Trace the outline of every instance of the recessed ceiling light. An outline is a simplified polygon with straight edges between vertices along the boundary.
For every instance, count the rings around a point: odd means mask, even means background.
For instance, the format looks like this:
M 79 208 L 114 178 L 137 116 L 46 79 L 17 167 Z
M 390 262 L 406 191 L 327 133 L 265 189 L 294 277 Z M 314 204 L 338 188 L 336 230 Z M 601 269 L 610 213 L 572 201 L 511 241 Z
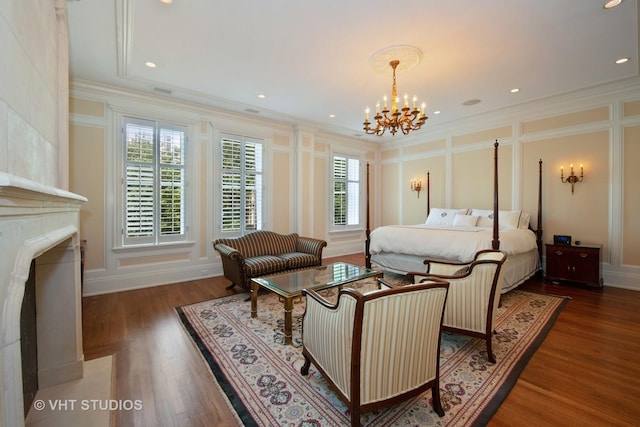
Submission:
M 509 91 L 512 93 L 516 93 L 520 91 L 520 89 L 518 88 L 514 88 Z
M 604 9 L 610 9 L 615 7 L 621 4 L 622 2 L 622 0 L 610 0 L 606 2 L 605 2 L 603 6 Z
M 335 114 L 329 114 L 330 119 L 331 118 L 335 118 Z
M 172 0 L 160 0 L 162 3 L 167 4 L 171 4 L 172 2 Z
M 149 68 L 156 68 L 156 64 L 154 62 L 148 61 L 144 63 L 146 64 L 145 65 Z
M 263 94 L 258 94 L 258 98 L 263 99 L 264 99 L 267 97 Z
M 629 58 L 625 57 L 626 58 L 621 58 L 615 61 L 616 63 L 617 64 L 621 64 L 625 63 L 629 61 Z
M 442 112 L 440 110 L 436 110 L 435 112 L 434 110 L 434 114 L 439 114 Z

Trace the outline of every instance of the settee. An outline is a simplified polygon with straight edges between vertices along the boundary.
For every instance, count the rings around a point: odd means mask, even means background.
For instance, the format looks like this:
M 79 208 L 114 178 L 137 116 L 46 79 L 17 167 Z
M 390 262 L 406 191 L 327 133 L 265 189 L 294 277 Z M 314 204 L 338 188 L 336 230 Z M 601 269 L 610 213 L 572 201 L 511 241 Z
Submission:
M 251 289 L 251 278 L 302 268 L 317 266 L 321 265 L 323 248 L 327 245 L 327 241 L 308 237 L 302 237 L 295 233 L 285 235 L 269 231 L 256 231 L 243 236 L 234 238 L 222 238 L 214 241 L 214 249 L 219 252 L 222 260 L 224 276 L 231 281 L 230 288 L 236 285 L 248 291 Z

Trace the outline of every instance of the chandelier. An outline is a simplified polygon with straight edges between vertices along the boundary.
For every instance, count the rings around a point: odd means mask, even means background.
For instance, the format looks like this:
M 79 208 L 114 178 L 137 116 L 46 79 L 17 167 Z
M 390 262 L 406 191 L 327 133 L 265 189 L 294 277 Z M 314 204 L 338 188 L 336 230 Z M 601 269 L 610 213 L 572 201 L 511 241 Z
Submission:
M 396 69 L 400 61 L 398 60 L 393 60 L 389 63 L 393 70 L 393 79 L 391 99 L 391 109 L 388 108 L 386 94 L 383 99 L 384 103 L 382 111 L 378 100 L 376 106 L 376 115 L 372 118 L 376 121 L 372 124 L 369 120 L 370 111 L 368 107 L 365 111 L 364 131 L 368 134 L 374 134 L 380 136 L 388 129 L 393 136 L 399 130 L 406 135 L 411 131 L 420 129 L 427 119 L 425 109 L 427 105 L 423 102 L 419 110 L 417 106 L 417 97 L 413 97 L 413 108 L 409 107 L 408 95 L 404 95 L 404 103 L 402 108 L 399 108 L 399 100 L 397 95 L 396 80 Z

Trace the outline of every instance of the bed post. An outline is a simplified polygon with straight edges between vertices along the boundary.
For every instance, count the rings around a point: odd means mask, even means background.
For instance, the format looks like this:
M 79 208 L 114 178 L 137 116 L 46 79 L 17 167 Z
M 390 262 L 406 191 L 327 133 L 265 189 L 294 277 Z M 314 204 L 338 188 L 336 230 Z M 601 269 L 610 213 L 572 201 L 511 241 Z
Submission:
M 492 247 L 495 251 L 500 248 L 499 233 L 499 219 L 498 186 L 498 142 L 496 139 L 494 146 L 494 203 L 493 234 Z
M 365 233 L 366 237 L 365 242 L 365 267 L 371 269 L 370 239 L 370 200 L 369 179 L 370 181 L 369 166 L 370 168 L 369 162 L 367 162 L 366 169 L 366 228 Z
M 542 223 L 542 166 L 543 162 L 541 158 L 539 161 L 539 171 L 538 212 L 537 224 L 536 235 L 536 242 L 538 249 L 540 264 L 540 268 L 542 271 L 542 236 L 543 232 Z

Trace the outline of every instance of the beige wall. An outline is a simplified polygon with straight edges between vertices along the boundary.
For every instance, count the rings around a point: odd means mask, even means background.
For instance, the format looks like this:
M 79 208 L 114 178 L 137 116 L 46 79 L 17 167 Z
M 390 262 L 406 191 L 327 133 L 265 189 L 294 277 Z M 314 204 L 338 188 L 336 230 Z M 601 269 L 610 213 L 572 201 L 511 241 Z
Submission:
M 552 138 L 524 144 L 522 151 L 523 164 L 535 165 L 539 158 L 543 159 L 543 221 L 545 242 L 550 242 L 554 234 L 571 235 L 574 241 L 602 245 L 601 258 L 605 261 L 609 261 L 609 235 L 608 231 L 609 219 L 609 135 L 605 130 L 589 133 Z M 525 198 L 527 208 L 537 210 L 537 177 L 529 173 L 523 176 L 523 188 L 527 189 Z M 565 177 L 568 172 L 570 163 L 574 165 L 575 171 L 579 173 L 579 165 L 584 164 L 584 182 L 575 184 L 575 193 L 571 194 L 571 185 L 560 181 L 560 167 L 564 166 Z
M 622 264 L 640 266 L 640 169 L 639 165 L 640 161 L 640 126 L 631 126 L 624 129 L 624 145 L 623 149 L 624 157 L 624 188 L 623 193 L 624 197 L 623 226 L 623 231 L 622 235 L 623 243 L 623 249 Z
M 105 129 L 98 127 L 71 125 L 69 133 L 70 141 L 70 163 L 73 167 L 70 172 L 70 188 L 74 193 L 91 195 L 88 201 L 82 205 L 80 212 L 80 234 L 87 243 L 85 262 L 85 269 L 104 269 L 105 215 L 106 210 L 104 189 L 105 185 L 104 155 L 105 145 Z
M 494 197 L 494 147 L 462 152 L 453 154 L 453 171 L 452 208 L 465 208 L 492 209 Z M 513 180 L 512 171 L 512 146 L 504 144 L 500 146 L 498 151 L 499 191 L 499 208 L 509 210 L 512 206 L 512 184 Z
M 292 221 L 290 214 L 290 192 L 291 172 L 290 152 L 274 152 L 273 159 L 273 181 L 272 188 L 267 190 L 273 198 L 273 230 L 278 232 L 287 233 L 290 231 L 290 225 Z
M 400 216 L 401 212 L 400 210 L 399 195 L 400 165 L 395 162 L 390 164 L 382 164 L 381 169 L 380 203 L 381 207 L 380 225 L 395 224 L 401 223 Z
M 175 278 L 219 274 L 222 268 L 210 242 L 218 235 L 214 225 L 216 188 L 212 181 L 215 176 L 215 132 L 232 132 L 265 138 L 268 143 L 268 227 L 279 232 L 295 232 L 327 240 L 326 256 L 357 252 L 363 248 L 364 232 L 338 233 L 330 232 L 330 159 L 333 152 L 356 154 L 370 163 L 371 229 L 386 224 L 417 224 L 425 221 L 427 208 L 426 173 L 430 172 L 430 207 L 462 207 L 491 209 L 493 200 L 493 144 L 499 140 L 500 209 L 524 209 L 532 214 L 533 226 L 537 225 L 538 178 L 539 159 L 543 159 L 543 241 L 550 242 L 554 234 L 568 234 L 583 242 L 602 245 L 602 264 L 605 283 L 632 288 L 636 277 L 640 278 L 640 253 L 636 218 L 640 216 L 640 206 L 634 184 L 640 177 L 636 167 L 640 130 L 640 87 L 632 100 L 629 89 L 618 93 L 603 90 L 601 99 L 577 102 L 568 96 L 565 104 L 558 102 L 553 111 L 537 107 L 504 117 L 497 113 L 445 126 L 427 124 L 427 130 L 410 138 L 395 138 L 392 142 L 380 143 L 322 133 L 315 129 L 297 128 L 275 122 L 251 122 L 197 105 L 182 105 L 167 101 L 159 107 L 155 99 L 111 92 L 96 96 L 93 90 L 85 97 L 81 89 L 71 102 L 72 182 L 77 191 L 87 195 L 90 201 L 83 209 L 83 232 L 89 241 L 89 279 L 112 283 L 134 273 L 143 278 L 145 272 L 157 270 L 158 260 L 175 267 Z M 110 185 L 98 175 L 110 176 L 109 157 L 114 143 L 113 116 L 128 107 L 129 103 L 144 111 L 146 104 L 165 109 L 167 114 L 179 113 L 197 117 L 193 130 L 198 145 L 197 190 L 200 197 L 196 207 L 197 242 L 193 246 L 173 254 L 114 253 L 111 246 Z M 570 164 L 584 165 L 585 181 L 577 184 L 572 196 L 569 184 L 560 183 L 560 165 L 568 172 Z M 423 188 L 419 198 L 410 188 L 411 179 L 423 180 Z M 106 104 L 121 106 L 117 111 L 103 110 Z
M 444 206 L 445 186 L 445 166 L 443 157 L 436 157 L 426 159 L 410 160 L 402 163 L 402 174 L 404 178 L 402 188 L 402 193 L 404 201 L 402 212 L 402 223 L 407 224 L 417 224 L 424 223 L 428 214 L 427 210 L 427 206 L 429 199 L 432 207 Z M 419 195 L 415 191 L 411 191 L 410 182 L 413 178 L 422 182 L 422 190 Z M 429 175 L 427 178 L 427 171 Z
M 325 257 L 362 251 L 364 230 L 346 233 L 329 232 L 330 219 L 329 175 L 330 155 L 335 147 L 349 147 L 346 151 L 373 163 L 374 180 L 377 144 L 318 134 L 316 130 L 302 129 L 267 121 L 255 120 L 249 123 L 244 119 L 198 105 L 184 104 L 116 90 L 102 92 L 81 84 L 73 87 L 70 103 L 71 162 L 72 166 L 71 185 L 74 190 L 86 195 L 90 201 L 81 210 L 83 238 L 89 243 L 86 253 L 86 294 L 95 294 L 186 280 L 222 274 L 220 258 L 211 245 L 218 236 L 216 207 L 219 187 L 216 183 L 218 133 L 231 133 L 260 138 L 265 141 L 265 198 L 267 202 L 264 228 L 282 233 L 296 232 L 301 235 L 321 238 L 329 242 Z M 170 117 L 172 121 L 187 126 L 189 134 L 188 162 L 190 166 L 189 187 L 191 204 L 187 208 L 189 216 L 189 241 L 161 247 L 121 247 L 120 231 L 115 229 L 118 222 L 118 191 L 119 185 L 116 159 L 119 151 L 120 131 L 116 128 L 122 116 L 164 119 Z
M 431 207 L 472 208 L 492 209 L 493 197 L 493 141 L 499 140 L 499 209 L 522 209 L 532 213 L 532 226 L 537 227 L 539 160 L 543 159 L 542 190 L 543 242 L 552 242 L 554 234 L 566 234 L 583 243 L 601 245 L 602 274 L 606 284 L 639 289 L 640 257 L 640 193 L 636 184 L 640 179 L 640 170 L 637 166 L 640 159 L 640 93 L 635 94 L 636 99 L 630 100 L 627 92 L 624 99 L 607 98 L 581 107 L 567 98 L 566 105 L 554 114 L 543 109 L 522 112 L 522 119 L 510 111 L 509 120 L 497 115 L 489 117 L 504 124 L 492 127 L 492 120 L 475 120 L 469 125 L 464 121 L 441 132 L 425 132 L 433 141 L 395 142 L 381 146 L 381 198 L 386 201 L 381 207 L 380 225 L 393 224 L 413 224 L 422 222 L 421 207 L 427 202 L 408 189 L 411 178 L 424 178 L 426 169 L 431 171 Z M 572 195 L 570 184 L 560 182 L 560 167 L 564 166 L 565 178 L 572 164 L 579 175 L 580 164 L 584 166 L 584 181 L 576 184 Z
M 327 201 L 330 197 L 328 186 L 328 182 L 329 177 L 327 173 L 328 169 L 328 162 L 326 157 L 316 157 L 314 164 L 314 184 L 312 194 L 313 206 L 322 207 L 327 205 Z M 329 221 L 328 214 L 328 209 L 314 212 L 312 236 L 327 236 L 328 232 L 327 227 Z

